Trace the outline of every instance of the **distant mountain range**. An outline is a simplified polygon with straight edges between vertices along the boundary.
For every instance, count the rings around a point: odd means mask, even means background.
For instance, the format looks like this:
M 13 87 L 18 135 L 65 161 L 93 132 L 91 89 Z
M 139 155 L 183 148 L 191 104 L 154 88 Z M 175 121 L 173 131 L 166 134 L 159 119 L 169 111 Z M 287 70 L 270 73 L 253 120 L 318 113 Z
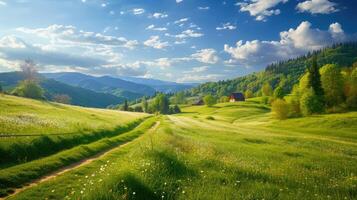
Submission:
M 125 99 L 132 100 L 146 96 L 151 96 L 158 92 L 175 92 L 186 89 L 192 88 L 195 84 L 183 84 L 152 79 L 125 77 L 123 76 L 118 78 L 107 76 L 96 77 L 80 73 L 70 72 L 63 72 L 59 73 L 41 73 L 40 84 L 45 90 L 45 95 L 48 99 L 52 99 L 55 94 L 65 94 L 71 97 L 71 104 L 92 107 L 105 107 L 122 103 Z M 24 79 L 22 73 L 18 72 L 9 72 L 5 73 L 0 73 L 0 84 L 6 89 L 10 90 L 16 86 L 18 82 Z

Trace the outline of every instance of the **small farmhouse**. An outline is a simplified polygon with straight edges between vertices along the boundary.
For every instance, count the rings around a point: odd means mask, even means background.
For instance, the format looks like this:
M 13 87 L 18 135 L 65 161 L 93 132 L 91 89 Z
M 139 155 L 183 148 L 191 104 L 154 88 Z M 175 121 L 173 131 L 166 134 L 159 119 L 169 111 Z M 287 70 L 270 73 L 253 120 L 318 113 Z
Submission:
M 229 102 L 230 100 L 230 102 L 245 101 L 245 98 L 243 94 L 241 93 L 232 93 L 230 96 Z
M 191 104 L 193 105 L 197 105 L 196 106 L 200 105 L 204 105 L 204 101 L 201 99 L 199 99 L 195 101 Z

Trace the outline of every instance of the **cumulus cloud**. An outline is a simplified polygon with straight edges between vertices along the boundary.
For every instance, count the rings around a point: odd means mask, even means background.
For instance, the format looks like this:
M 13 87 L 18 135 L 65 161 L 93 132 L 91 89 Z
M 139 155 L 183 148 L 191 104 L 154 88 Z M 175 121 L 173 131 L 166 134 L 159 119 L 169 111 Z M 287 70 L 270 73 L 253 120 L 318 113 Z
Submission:
M 91 57 L 65 53 L 62 52 L 45 50 L 37 46 L 32 45 L 27 43 L 20 39 L 14 36 L 5 36 L 0 39 L 0 48 L 1 56 L 0 54 L 1 59 L 13 61 L 20 61 L 29 58 L 34 60 L 40 64 L 43 65 L 71 66 L 86 67 L 105 65 L 109 63 L 105 60 L 104 60 Z
M 243 12 L 249 12 L 250 15 L 256 17 L 254 18 L 258 21 L 265 21 L 266 17 L 274 15 L 279 15 L 281 11 L 278 9 L 274 9 L 278 4 L 283 3 L 285 3 L 289 0 L 249 0 L 246 2 L 240 2 L 235 5 L 240 6 L 240 11 Z
M 227 23 L 222 24 L 222 26 L 218 27 L 216 27 L 216 30 L 235 30 L 237 27 L 233 25 L 229 22 Z
M 169 46 L 168 42 L 163 42 L 161 41 L 159 36 L 151 36 L 149 39 L 144 42 L 144 45 L 157 49 L 163 49 Z
M 128 40 L 123 37 L 116 37 L 112 36 L 104 35 L 100 33 L 90 32 L 79 30 L 74 26 L 67 26 L 54 24 L 44 28 L 33 29 L 22 27 L 16 29 L 17 31 L 29 34 L 33 34 L 35 36 L 41 37 L 52 40 L 54 42 L 66 43 L 68 44 L 70 43 L 80 45 L 82 44 L 87 45 L 91 44 L 94 45 L 106 45 L 122 47 L 130 48 L 131 49 L 136 47 L 134 45 L 138 43 L 136 40 Z
M 297 10 L 298 8 L 299 12 L 308 12 L 314 14 L 328 14 L 333 13 L 339 11 L 336 7 L 337 4 L 332 2 L 328 0 L 308 0 L 298 4 L 296 8 Z
M 230 54 L 235 61 L 246 66 L 255 66 L 257 65 L 261 67 L 270 63 L 295 57 L 306 53 L 309 51 L 317 50 L 334 43 L 347 41 L 348 40 L 355 40 L 356 36 L 349 36 L 344 33 L 340 24 L 336 23 L 331 24 L 328 30 L 325 31 L 317 29 L 313 29 L 310 22 L 304 21 L 295 29 L 292 28 L 287 31 L 280 32 L 280 41 L 264 41 L 256 40 L 243 42 L 242 40 L 238 41 L 235 47 L 231 47 L 225 43 L 224 47 L 224 51 Z
M 187 73 L 185 74 L 190 73 L 199 73 L 204 72 L 208 70 L 209 66 L 203 66 L 199 67 L 196 67 L 192 68 L 192 70 L 182 72 L 185 73 Z
M 184 1 L 182 0 L 176 0 L 176 3 L 180 3 Z
M 213 64 L 217 63 L 219 59 L 217 55 L 215 50 L 213 49 L 203 49 L 199 50 L 191 56 L 200 62 L 204 63 Z

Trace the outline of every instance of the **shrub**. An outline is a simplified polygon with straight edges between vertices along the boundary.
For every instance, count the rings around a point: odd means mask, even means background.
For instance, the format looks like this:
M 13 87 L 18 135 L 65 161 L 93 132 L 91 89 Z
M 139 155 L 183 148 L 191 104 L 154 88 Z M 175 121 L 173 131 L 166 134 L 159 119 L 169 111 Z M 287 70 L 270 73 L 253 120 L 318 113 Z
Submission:
M 206 106 L 207 105 L 209 107 L 213 106 L 216 102 L 216 99 L 211 95 L 206 95 L 203 100 Z
M 323 109 L 323 105 L 321 99 L 319 99 L 319 96 L 315 95 L 315 94 L 312 88 L 308 89 L 307 89 L 301 97 L 300 102 L 300 108 L 303 115 L 306 116 L 310 115 L 314 113 L 320 113 Z
M 254 97 L 254 95 L 252 91 L 250 90 L 246 90 L 245 93 L 245 98 L 250 98 Z
M 271 96 L 273 92 L 273 90 L 270 84 L 269 83 L 265 83 L 262 87 L 261 89 L 263 97 L 264 96 Z
M 229 97 L 225 96 L 221 96 L 223 97 L 220 97 L 219 102 L 223 103 L 228 102 L 229 102 Z
M 282 120 L 288 118 L 289 112 L 289 106 L 285 101 L 281 99 L 276 99 L 272 104 L 272 110 L 276 118 Z
M 211 116 L 207 116 L 206 119 L 209 120 L 215 120 L 215 118 Z
M 320 70 L 322 87 L 324 91 L 325 99 L 327 106 L 331 107 L 339 105 L 343 100 L 344 87 L 344 83 L 342 75 L 340 70 L 337 65 L 333 64 L 328 64 L 323 66 Z
M 37 99 L 44 99 L 44 91 L 38 83 L 34 80 L 23 80 L 25 81 L 21 81 L 17 87 L 13 90 L 12 94 L 23 97 Z
M 275 99 L 282 99 L 284 96 L 284 92 L 282 87 L 278 86 L 274 91 L 274 94 L 273 95 Z
M 291 93 L 291 95 L 285 97 L 285 99 L 289 106 L 289 116 L 292 117 L 296 117 L 300 116 L 301 112 L 300 107 L 300 92 L 299 85 L 295 84 Z
M 265 96 L 264 95 L 261 99 L 261 103 L 264 104 L 268 104 L 269 102 L 269 97 Z
M 53 96 L 52 100 L 56 102 L 66 104 L 70 104 L 71 102 L 71 97 L 65 94 L 57 94 Z

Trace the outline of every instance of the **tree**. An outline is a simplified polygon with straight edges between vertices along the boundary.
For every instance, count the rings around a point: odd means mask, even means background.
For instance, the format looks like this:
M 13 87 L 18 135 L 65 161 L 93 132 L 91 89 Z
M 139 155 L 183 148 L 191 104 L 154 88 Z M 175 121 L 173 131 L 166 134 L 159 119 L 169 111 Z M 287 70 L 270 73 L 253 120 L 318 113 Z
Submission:
M 38 73 L 36 67 L 36 63 L 32 60 L 28 59 L 24 61 L 20 66 L 20 67 L 25 78 L 25 79 L 30 80 L 35 80 L 37 79 L 37 75 Z
M 338 105 L 343 102 L 344 85 L 344 81 L 340 70 L 337 65 L 333 64 L 328 64 L 323 66 L 320 70 L 322 87 L 324 91 L 326 104 L 330 107 Z
M 229 97 L 227 96 L 222 96 L 221 98 L 220 96 L 219 102 L 222 103 L 229 102 Z
M 273 90 L 271 86 L 267 81 L 262 87 L 261 89 L 263 97 L 264 96 L 271 96 L 273 92 Z
M 137 112 L 143 112 L 143 110 L 141 106 L 136 106 L 135 108 L 134 106 L 134 111 Z
M 248 90 L 245 91 L 245 98 L 250 98 L 254 97 L 253 92 L 252 91 L 248 89 Z
M 211 95 L 206 95 L 203 99 L 203 100 L 206 106 L 207 105 L 209 107 L 213 106 L 216 102 L 216 99 Z
M 275 99 L 282 99 L 284 96 L 284 92 L 282 87 L 280 86 L 279 86 L 274 90 L 274 94 L 273 95 Z
M 316 95 L 312 87 L 311 88 L 306 90 L 302 95 L 300 99 L 300 109 L 303 115 L 306 116 L 316 113 L 320 113 L 324 106 L 319 98 L 320 97 Z
M 128 111 L 129 109 L 128 101 L 125 99 L 124 103 L 122 107 L 123 112 L 124 111 Z
M 282 120 L 288 118 L 289 112 L 289 106 L 285 101 L 281 99 L 276 99 L 272 104 L 272 110 L 276 118 Z
M 149 112 L 148 107 L 148 103 L 145 96 L 142 98 L 142 106 L 143 112 L 147 112 L 148 113 Z
M 300 107 L 300 99 L 301 95 L 299 85 L 297 84 L 296 83 L 293 87 L 292 92 L 291 90 L 291 95 L 285 97 L 286 101 L 289 105 L 289 116 L 295 117 L 300 116 L 301 112 Z
M 356 68 L 355 67 L 351 73 L 349 80 L 349 84 L 350 84 L 348 93 L 347 94 L 346 102 L 349 107 L 353 109 L 357 109 L 357 66 Z M 357 65 L 357 63 L 355 64 Z
M 65 94 L 57 94 L 53 96 L 53 101 L 60 103 L 66 104 L 70 104 L 71 102 L 71 97 Z
M 175 105 L 174 108 L 174 113 L 181 113 L 181 111 L 178 105 Z
M 175 98 L 175 103 L 178 104 L 185 104 L 186 102 L 185 95 L 183 91 L 179 92 L 178 91 L 175 95 L 174 100 Z
M 312 64 L 310 68 L 308 68 L 309 70 L 310 75 L 309 78 L 309 83 L 312 88 L 313 88 L 315 95 L 319 96 L 323 96 L 324 94 L 324 93 L 321 82 L 321 76 L 319 70 L 319 68 L 317 62 L 317 58 L 318 57 L 314 56 L 312 62 Z
M 24 80 L 19 83 L 19 84 L 12 92 L 13 95 L 29 98 L 38 99 L 45 99 L 44 96 L 44 92 L 43 90 L 37 82 L 38 81 L 32 80 Z
M 169 101 L 166 95 L 162 93 L 158 93 L 150 106 L 150 110 L 153 112 L 158 112 L 162 114 L 169 114 Z

